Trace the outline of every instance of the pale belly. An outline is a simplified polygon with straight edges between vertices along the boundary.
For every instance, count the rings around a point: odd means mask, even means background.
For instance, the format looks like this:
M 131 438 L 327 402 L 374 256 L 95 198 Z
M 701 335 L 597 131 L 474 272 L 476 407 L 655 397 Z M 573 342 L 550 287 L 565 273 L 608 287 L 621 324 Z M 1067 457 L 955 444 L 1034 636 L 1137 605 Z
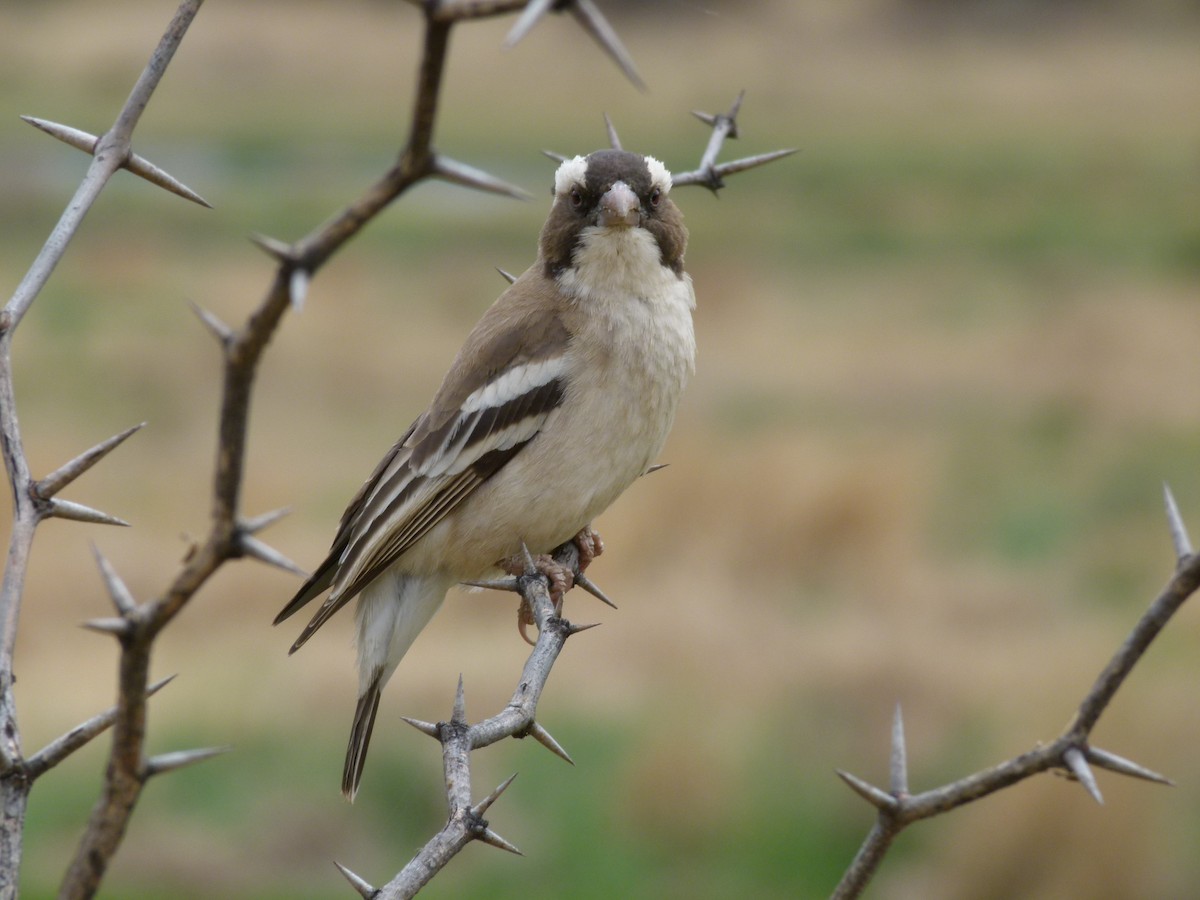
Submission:
M 603 385 L 590 384 L 585 398 L 571 398 L 548 419 L 542 431 L 494 477 L 479 488 L 405 555 L 405 570 L 471 572 L 473 577 L 485 577 L 500 560 L 519 554 L 523 543 L 533 553 L 545 553 L 571 538 L 609 507 L 656 459 L 668 435 L 679 399 L 691 368 L 691 353 L 655 357 L 662 370 L 649 380 L 626 365 L 615 365 L 603 371 Z

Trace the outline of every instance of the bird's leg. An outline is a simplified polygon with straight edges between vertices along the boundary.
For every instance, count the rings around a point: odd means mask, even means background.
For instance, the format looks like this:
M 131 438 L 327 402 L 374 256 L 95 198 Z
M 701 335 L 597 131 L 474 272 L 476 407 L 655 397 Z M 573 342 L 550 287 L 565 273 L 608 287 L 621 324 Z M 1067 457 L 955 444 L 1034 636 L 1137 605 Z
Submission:
M 556 615 L 561 615 L 564 594 L 574 586 L 576 571 L 555 561 L 551 555 L 541 554 L 532 558 L 534 570 L 548 578 L 550 596 L 554 606 Z M 579 552 L 578 573 L 583 573 L 593 560 L 603 553 L 604 545 L 599 533 L 588 524 L 570 540 Z M 535 642 L 528 637 L 527 627 L 536 624 L 532 611 L 523 598 L 518 607 L 518 630 L 524 640 L 532 646 Z M 510 575 L 519 576 L 526 574 L 526 557 L 521 553 L 502 561 L 500 567 Z

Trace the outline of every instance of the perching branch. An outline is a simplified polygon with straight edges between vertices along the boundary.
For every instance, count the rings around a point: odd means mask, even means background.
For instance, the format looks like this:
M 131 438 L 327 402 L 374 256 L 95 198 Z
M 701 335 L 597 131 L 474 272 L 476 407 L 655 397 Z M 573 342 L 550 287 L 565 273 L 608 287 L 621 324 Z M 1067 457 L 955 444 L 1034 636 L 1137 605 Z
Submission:
M 877 820 L 831 897 L 841 900 L 860 897 L 896 837 L 908 824 L 944 813 L 1048 770 L 1058 770 L 1079 782 L 1097 803 L 1104 803 L 1092 766 L 1142 780 L 1171 785 L 1169 778 L 1089 743 L 1090 733 L 1131 671 L 1170 619 L 1200 586 L 1200 556 L 1193 554 L 1187 532 L 1169 488 L 1164 488 L 1168 524 L 1177 556 L 1176 571 L 1095 681 L 1069 724 L 1057 738 L 1005 762 L 935 789 L 913 795 L 908 793 L 902 718 L 897 705 L 892 745 L 891 787 L 887 792 L 841 770 L 837 773 L 849 786 L 878 810 Z
M 521 576 L 502 580 L 488 586 L 518 592 L 538 625 L 539 635 L 508 704 L 498 713 L 472 725 L 466 720 L 464 687 L 460 677 L 451 719 L 435 724 L 404 718 L 413 727 L 441 743 L 449 814 L 445 826 L 385 885 L 377 890 L 340 863 L 338 868 L 362 895 L 387 900 L 412 897 L 470 842 L 477 840 L 520 855 L 520 850 L 493 830 L 482 816 L 516 776 L 512 776 L 478 804 L 472 801 L 470 752 L 510 737 L 531 737 L 568 762 L 574 763 L 558 742 L 536 720 L 537 705 L 554 663 L 569 636 L 594 626 L 576 626 L 563 618 L 551 599 L 548 580 L 530 565 Z M 570 541 L 556 549 L 552 557 L 560 564 L 578 573 L 579 554 L 577 546 Z

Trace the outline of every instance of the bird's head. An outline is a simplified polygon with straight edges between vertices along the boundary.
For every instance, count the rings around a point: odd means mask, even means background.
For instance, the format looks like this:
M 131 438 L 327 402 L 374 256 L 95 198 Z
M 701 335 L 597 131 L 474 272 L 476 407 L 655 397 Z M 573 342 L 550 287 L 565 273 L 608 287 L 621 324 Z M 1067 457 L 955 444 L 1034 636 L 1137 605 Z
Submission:
M 617 234 L 640 229 L 657 245 L 661 264 L 681 274 L 687 237 L 681 213 L 670 197 L 672 178 L 666 167 L 655 158 L 621 150 L 605 149 L 563 161 L 555 174 L 553 206 L 541 236 L 541 249 L 549 273 L 556 273 L 572 266 L 577 250 L 594 240 L 609 240 Z

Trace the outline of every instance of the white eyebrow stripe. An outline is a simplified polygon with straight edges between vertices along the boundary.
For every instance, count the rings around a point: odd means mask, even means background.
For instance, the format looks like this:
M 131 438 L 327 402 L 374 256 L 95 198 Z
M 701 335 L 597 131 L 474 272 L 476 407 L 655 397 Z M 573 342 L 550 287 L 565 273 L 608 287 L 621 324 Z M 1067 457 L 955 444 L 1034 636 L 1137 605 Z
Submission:
M 557 169 L 555 176 L 555 191 L 556 195 L 565 193 L 572 185 L 577 184 L 581 185 L 585 182 L 587 166 L 585 157 L 576 155 L 573 159 L 564 160 Z
M 651 178 L 652 184 L 660 188 L 664 194 L 668 193 L 671 189 L 673 183 L 671 174 L 664 164 L 655 158 L 647 155 L 644 159 Z

